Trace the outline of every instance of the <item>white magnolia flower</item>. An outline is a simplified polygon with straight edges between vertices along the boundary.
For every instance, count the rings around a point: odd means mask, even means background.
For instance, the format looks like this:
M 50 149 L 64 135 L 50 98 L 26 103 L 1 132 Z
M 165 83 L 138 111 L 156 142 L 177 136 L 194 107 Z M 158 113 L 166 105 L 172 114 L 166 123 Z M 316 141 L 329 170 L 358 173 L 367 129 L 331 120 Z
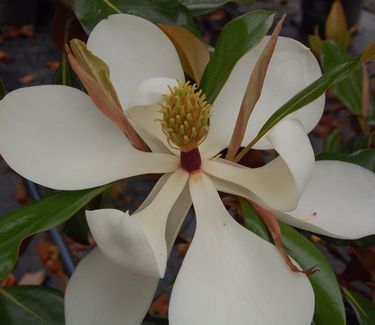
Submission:
M 88 48 L 110 66 L 112 80 L 127 116 L 153 152 L 141 152 L 132 147 L 120 129 L 100 113 L 88 96 L 79 90 L 63 86 L 42 86 L 19 89 L 7 95 L 0 103 L 0 152 L 8 163 L 23 176 L 45 186 L 65 190 L 89 188 L 123 178 L 149 173 L 164 173 L 141 207 L 132 215 L 113 209 L 107 209 L 87 212 L 87 220 L 99 247 L 82 260 L 69 283 L 65 299 L 67 324 L 140 324 L 151 302 L 160 276 L 163 277 L 169 252 L 189 207 L 193 203 L 197 218 L 196 232 L 174 286 L 169 309 L 169 319 L 171 325 L 228 324 L 310 324 L 314 309 L 314 294 L 308 279 L 304 274 L 292 273 L 274 246 L 253 234 L 234 221 L 223 206 L 217 190 L 242 196 L 276 212 L 287 223 L 319 233 L 342 238 L 358 238 L 374 232 L 375 226 L 373 221 L 375 178 L 372 173 L 356 165 L 335 161 L 314 162 L 314 156 L 307 134 L 315 126 L 322 114 L 324 103 L 323 97 L 283 120 L 258 143 L 256 149 L 276 149 L 280 156 L 263 167 L 251 169 L 215 157 L 229 142 L 250 73 L 267 40 L 264 40 L 239 61 L 213 105 L 207 137 L 195 152 L 195 165 L 187 158 L 181 158 L 178 150 L 172 149 L 157 119 L 161 119 L 160 104 L 164 103 L 162 94 L 169 94 L 168 86 L 178 86 L 176 80 L 184 81 L 184 75 L 175 49 L 167 37 L 153 24 L 139 17 L 128 15 L 114 15 L 98 24 L 92 32 L 87 43 Z M 269 116 L 293 95 L 320 76 L 319 64 L 308 49 L 296 41 L 280 37 L 268 70 L 262 95 L 251 116 L 243 144 L 249 143 Z M 302 218 L 315 213 L 316 218 Z

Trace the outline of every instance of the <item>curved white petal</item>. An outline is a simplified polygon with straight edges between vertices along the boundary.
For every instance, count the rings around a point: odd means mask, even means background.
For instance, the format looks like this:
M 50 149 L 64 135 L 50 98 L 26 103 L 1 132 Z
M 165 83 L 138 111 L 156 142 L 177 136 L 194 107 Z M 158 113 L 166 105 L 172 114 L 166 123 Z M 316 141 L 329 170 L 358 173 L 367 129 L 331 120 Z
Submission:
M 175 173 L 171 175 L 156 195 L 153 201 L 146 207 L 137 213 L 130 216 L 128 212 L 124 213 L 118 210 L 112 209 L 106 209 L 91 211 L 86 211 L 87 220 L 91 231 L 101 251 L 109 258 L 127 268 L 148 276 L 163 277 L 165 271 L 168 254 L 165 237 L 167 220 L 169 214 L 176 201 L 179 197 L 185 186 L 188 178 L 188 173 L 182 169 L 178 169 Z
M 65 325 L 101 325 L 105 324 L 118 325 L 139 325 L 144 317 L 151 303 L 158 284 L 159 278 L 146 277 L 128 270 L 104 256 L 99 249 L 93 249 L 79 264 L 69 281 L 65 294 Z
M 178 159 L 170 154 L 152 153 L 141 152 L 132 147 L 125 135 L 108 119 L 97 109 L 89 97 L 79 90 L 64 86 L 51 85 L 25 88 L 19 89 L 8 94 L 0 103 L 0 152 L 9 165 L 21 175 L 35 182 L 51 188 L 68 190 L 88 188 L 105 184 L 118 179 L 148 173 L 162 173 L 176 170 L 179 163 Z
M 265 122 L 279 107 L 305 87 L 321 76 L 320 68 L 315 56 L 303 45 L 294 39 L 283 37 L 279 37 L 278 41 L 265 78 L 262 93 L 251 115 L 242 145 L 247 145 L 256 135 Z M 238 113 L 243 97 L 251 72 L 269 37 L 267 35 L 258 45 L 239 60 L 217 98 L 211 111 L 210 129 L 206 141 L 202 144 L 206 151 L 212 156 L 228 146 Z M 301 121 L 307 134 L 316 125 L 322 114 L 324 106 L 324 95 L 304 108 L 292 114 L 288 118 L 295 118 Z M 264 138 L 254 147 L 258 149 L 270 149 L 272 145 Z
M 154 24 L 142 18 L 133 15 L 123 14 L 112 15 L 98 23 L 91 33 L 87 42 L 87 47 L 96 55 L 103 59 L 110 68 L 111 80 L 115 87 L 124 109 L 128 105 L 130 98 L 138 85 L 145 80 L 155 77 L 163 77 L 183 80 L 184 76 L 177 52 L 168 37 Z
M 190 182 L 190 190 L 197 217 L 197 226 L 195 235 L 177 278 L 172 294 L 170 305 L 169 318 L 171 325 L 203 325 L 210 324 L 221 325 L 234 324 L 238 325 L 261 324 L 309 325 L 312 319 L 314 310 L 314 294 L 308 279 L 305 275 L 292 273 L 274 246 L 248 231 L 234 221 L 224 207 L 213 185 L 202 172 L 191 177 Z
M 313 171 L 315 159 L 314 153 L 309 139 L 301 123 L 295 119 L 286 119 L 278 123 L 266 136 L 266 137 L 287 165 L 292 175 L 298 189 L 299 193 L 301 193 L 309 180 Z
M 317 161 L 315 167 L 313 174 L 300 199 L 297 207 L 294 211 L 287 213 L 278 213 L 278 217 L 283 221 L 294 226 L 314 232 L 337 238 L 348 239 L 355 239 L 369 235 L 375 234 L 375 174 L 364 168 L 357 165 L 339 161 Z
M 141 83 L 134 92 L 127 110 L 126 109 L 126 114 L 135 125 L 136 130 L 140 133 L 146 133 L 151 135 L 148 136 L 158 140 L 163 145 L 165 149 L 172 152 L 177 156 L 179 152 L 171 148 L 168 143 L 167 138 L 163 131 L 159 120 L 162 118 L 162 114 L 159 112 L 161 108 L 160 105 L 163 101 L 162 95 L 171 93 L 168 88 L 169 87 L 177 86 L 177 82 L 175 79 L 163 78 L 151 78 Z
M 259 202 L 275 209 L 291 210 L 294 209 L 298 201 L 299 195 L 298 190 L 288 167 L 282 159 L 279 157 L 264 166 L 254 169 L 235 164 L 221 159 L 203 161 L 202 169 L 211 176 L 226 182 L 218 182 L 218 190 L 237 195 Z

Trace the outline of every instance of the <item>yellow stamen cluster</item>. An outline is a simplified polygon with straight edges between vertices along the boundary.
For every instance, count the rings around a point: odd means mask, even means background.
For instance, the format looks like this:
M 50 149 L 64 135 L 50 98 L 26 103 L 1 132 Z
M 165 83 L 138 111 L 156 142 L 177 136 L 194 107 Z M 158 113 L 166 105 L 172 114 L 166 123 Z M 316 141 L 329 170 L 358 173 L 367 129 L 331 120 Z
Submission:
M 205 100 L 205 96 L 200 89 L 198 92 L 196 84 L 190 85 L 190 82 L 183 83 L 178 81 L 178 86 L 173 87 L 169 87 L 170 94 L 163 95 L 164 102 L 161 106 L 160 112 L 163 114 L 163 119 L 160 120 L 163 132 L 166 134 L 169 144 L 174 148 L 184 152 L 188 152 L 196 148 L 206 138 L 208 131 L 208 123 L 211 106 Z

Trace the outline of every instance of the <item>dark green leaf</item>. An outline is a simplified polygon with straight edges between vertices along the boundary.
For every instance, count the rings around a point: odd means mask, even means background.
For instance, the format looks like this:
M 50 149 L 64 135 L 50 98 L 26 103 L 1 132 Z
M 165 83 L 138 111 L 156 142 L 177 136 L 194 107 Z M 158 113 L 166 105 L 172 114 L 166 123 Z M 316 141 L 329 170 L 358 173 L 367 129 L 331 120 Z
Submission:
M 342 289 L 349 303 L 353 309 L 356 315 L 359 325 L 371 325 L 375 324 L 375 306 L 372 302 L 361 295 L 357 293 L 352 292 L 345 288 Z
M 88 235 L 90 230 L 87 222 L 86 215 L 86 210 L 95 210 L 100 208 L 102 194 L 96 197 L 92 200 L 86 205 L 82 208 L 72 217 L 65 222 L 65 223 L 60 226 L 60 230 L 66 235 L 75 241 L 80 243 L 84 245 L 89 245 Z
M 33 325 L 64 325 L 64 318 L 63 295 L 62 293 L 56 290 L 48 288 L 33 286 L 17 286 L 19 287 L 0 288 L 0 316 L 1 324 L 12 325 L 32 324 Z
M 229 2 L 234 2 L 245 5 L 249 5 L 255 2 L 255 0 L 232 0 L 234 1 L 228 0 L 179 0 L 180 3 L 184 5 L 191 11 L 194 16 L 196 16 L 208 13 L 220 7 Z
M 313 83 L 306 87 L 280 107 L 280 108 L 271 115 L 262 127 L 254 139 L 236 156 L 235 161 L 237 162 L 244 157 L 247 152 L 273 127 L 284 118 L 294 112 L 302 108 L 321 96 L 326 90 L 334 84 L 346 78 L 356 68 L 359 63 L 359 58 L 355 57 L 331 70 L 323 75 Z
M 5 87 L 1 79 L 0 81 L 0 100 L 5 96 L 6 90 L 5 92 Z
M 326 137 L 324 141 L 323 152 L 336 152 L 340 151 L 340 146 L 341 142 L 340 131 L 339 129 L 336 129 Z
M 338 153 L 327 153 L 325 152 L 317 155 L 315 160 L 335 160 L 347 162 L 359 165 L 370 170 L 370 171 L 375 172 L 375 150 L 371 149 L 365 149 L 350 154 Z
M 338 83 L 332 87 L 335 94 L 352 113 L 356 115 L 360 115 L 362 110 L 362 92 L 363 78 L 361 69 L 358 66 L 346 79 Z M 328 72 L 334 69 L 338 65 L 343 63 L 351 59 L 350 55 L 347 51 L 334 41 L 328 40 L 323 42 L 323 45 L 320 54 L 320 58 L 324 71 Z
M 65 85 L 79 89 L 84 91 L 84 86 L 83 88 L 82 84 L 72 69 L 70 65 L 67 60 L 67 58 L 65 52 L 64 52 L 62 56 L 61 63 L 57 71 L 56 72 L 54 79 L 54 83 L 56 84 Z
M 220 34 L 213 55 L 204 72 L 200 86 L 205 94 L 208 102 L 213 103 L 215 99 L 224 85 L 235 65 L 242 56 L 258 44 L 264 37 L 271 26 L 274 18 L 274 13 L 267 11 L 253 11 L 237 18 L 228 23 L 223 29 Z M 251 71 L 248 73 L 250 78 Z
M 156 23 L 163 23 L 181 26 L 186 28 L 195 34 L 199 34 L 198 30 L 190 11 L 176 0 L 129 0 L 125 1 L 121 0 L 74 0 L 73 9 L 77 17 L 88 34 L 89 34 L 96 24 L 110 15 L 121 13 L 127 13 L 140 16 Z
M 69 219 L 62 225 L 61 224 L 60 230 L 67 236 L 77 242 L 84 245 L 88 245 L 89 243 L 88 237 L 89 231 L 89 227 L 86 218 L 85 212 L 86 208 L 82 208 L 74 216 Z
M 355 136 L 349 141 L 348 145 L 350 146 L 350 150 L 351 152 L 355 152 L 361 150 L 367 149 L 371 147 L 372 139 L 372 138 L 365 134 L 361 134 L 359 133 L 360 134 L 355 134 Z
M 282 234 L 282 242 L 289 255 L 305 270 L 317 266 L 319 271 L 308 277 L 315 292 L 315 305 L 314 322 L 318 325 L 345 325 L 345 312 L 341 294 L 335 274 L 327 260 L 318 248 L 293 228 L 280 222 L 280 226 Z M 240 201 L 242 213 L 245 221 L 245 225 L 249 230 L 253 231 L 264 239 L 272 242 L 271 236 L 268 232 L 260 218 L 256 214 L 255 212 L 245 200 L 241 199 Z
M 65 221 L 91 200 L 111 186 L 111 184 L 86 190 L 60 192 L 21 208 L 4 216 L 0 217 L 0 279 L 4 278 L 12 269 L 16 261 L 19 247 L 22 241 L 29 236 L 36 233 L 47 230 L 51 228 L 59 225 Z
M 324 74 L 318 79 L 298 93 L 276 111 L 266 122 L 262 127 L 257 136 L 259 139 L 264 135 L 275 125 L 283 119 L 283 118 L 305 106 L 321 96 L 330 86 L 344 79 L 354 71 L 359 63 L 359 58 L 355 57 L 337 66 L 330 71 Z

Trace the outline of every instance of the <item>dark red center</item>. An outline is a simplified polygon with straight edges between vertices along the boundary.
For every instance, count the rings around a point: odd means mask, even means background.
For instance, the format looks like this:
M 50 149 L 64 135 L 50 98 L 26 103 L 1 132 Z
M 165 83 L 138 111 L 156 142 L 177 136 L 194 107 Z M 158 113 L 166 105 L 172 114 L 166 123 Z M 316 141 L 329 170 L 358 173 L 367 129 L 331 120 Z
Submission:
M 180 152 L 180 157 L 181 165 L 184 169 L 190 173 L 200 169 L 201 165 L 201 157 L 198 148 L 196 148 L 188 152 Z

